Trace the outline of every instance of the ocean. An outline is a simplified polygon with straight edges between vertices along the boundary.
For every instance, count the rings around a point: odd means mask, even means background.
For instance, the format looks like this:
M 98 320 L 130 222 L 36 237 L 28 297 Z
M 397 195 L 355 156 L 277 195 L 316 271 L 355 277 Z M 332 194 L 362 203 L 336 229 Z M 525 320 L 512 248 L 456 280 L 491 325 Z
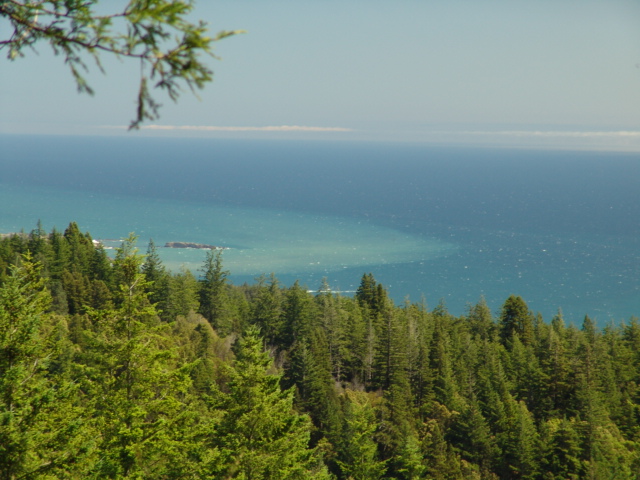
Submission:
M 580 325 L 586 313 L 602 326 L 640 315 L 640 153 L 475 148 L 404 143 L 321 141 L 0 135 L 0 233 L 32 230 L 40 219 L 45 228 L 64 230 L 71 220 L 109 246 L 134 231 L 143 254 L 151 237 L 158 247 L 175 240 L 224 246 L 223 258 L 233 283 L 253 282 L 258 275 L 274 273 L 285 286 L 297 280 L 316 291 L 325 277 L 334 291 L 351 296 L 364 273 L 370 273 L 385 286 L 396 303 L 425 301 L 430 309 L 443 301 L 450 312 L 458 316 L 483 296 L 496 315 L 509 294 L 521 295 L 532 309 L 549 321 L 561 309 L 566 322 Z M 186 267 L 197 273 L 206 253 L 202 250 L 158 248 L 163 261 L 173 272 Z

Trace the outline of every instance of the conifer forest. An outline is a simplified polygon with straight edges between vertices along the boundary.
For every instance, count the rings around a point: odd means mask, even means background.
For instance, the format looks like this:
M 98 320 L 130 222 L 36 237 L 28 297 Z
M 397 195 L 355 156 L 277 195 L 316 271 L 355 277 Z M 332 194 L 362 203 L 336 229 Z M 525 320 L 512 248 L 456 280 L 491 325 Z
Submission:
M 364 273 L 354 297 L 336 295 L 326 283 L 312 292 L 300 284 L 281 285 L 274 274 L 258 277 L 253 284 L 232 285 L 220 251 L 208 250 L 199 272 L 167 270 L 153 243 L 139 247 L 133 234 L 109 252 L 72 222 L 64 232 L 36 230 L 0 238 L 0 480 L 37 479 L 176 479 L 497 480 L 640 479 L 640 322 L 634 317 L 624 323 L 599 326 L 587 315 L 581 325 L 566 325 L 560 312 L 553 318 L 540 318 L 515 291 L 494 313 L 481 298 L 460 317 L 451 315 L 444 304 L 394 303 L 372 273 Z

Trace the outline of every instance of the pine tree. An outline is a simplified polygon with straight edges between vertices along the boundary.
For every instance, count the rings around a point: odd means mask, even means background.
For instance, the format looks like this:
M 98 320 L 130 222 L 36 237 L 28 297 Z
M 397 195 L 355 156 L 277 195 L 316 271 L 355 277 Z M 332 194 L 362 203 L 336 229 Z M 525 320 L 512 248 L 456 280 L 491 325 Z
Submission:
M 70 262 L 70 248 L 68 243 L 60 232 L 54 228 L 49 235 L 49 242 L 52 248 L 52 252 L 53 256 L 49 266 L 49 274 L 51 279 L 61 281 L 62 279 L 63 272 L 69 268 Z
M 31 254 L 34 261 L 42 265 L 43 276 L 46 276 L 46 268 L 48 261 L 52 258 L 53 252 L 47 238 L 47 234 L 43 228 L 42 223 L 39 219 L 36 228 L 29 233 L 28 240 L 28 250 Z
M 50 356 L 53 352 L 46 350 L 49 317 L 44 313 L 50 300 L 37 266 L 27 256 L 20 266 L 13 267 L 11 274 L 0 288 L 0 479 L 11 480 L 22 478 L 48 478 L 67 477 L 80 464 L 91 447 L 91 441 L 83 424 L 77 408 L 72 404 L 77 388 L 63 376 L 55 374 L 61 367 L 53 365 Z
M 297 280 L 286 292 L 284 301 L 282 315 L 282 326 L 280 349 L 289 349 L 295 342 L 309 339 L 316 323 L 317 311 L 316 306 L 309 295 L 300 285 Z
M 397 455 L 393 458 L 394 469 L 398 478 L 402 480 L 416 480 L 422 478 L 427 468 L 423 460 L 423 456 L 420 447 L 419 440 L 415 434 L 409 434 L 404 440 Z
M 355 298 L 360 304 L 362 306 L 370 310 L 374 316 L 382 311 L 387 305 L 389 301 L 387 293 L 383 285 L 376 281 L 372 273 L 363 274 L 360 285 L 356 291 Z
M 225 370 L 223 366 L 224 362 L 229 362 L 233 356 L 231 349 L 232 337 L 220 338 L 207 320 L 199 314 L 192 312 L 185 316 L 178 316 L 174 322 L 171 336 L 177 346 L 180 363 L 196 363 L 191 373 L 193 388 L 200 396 L 209 396 L 214 390 L 213 383 L 223 381 Z
M 322 330 L 315 328 L 308 338 L 296 340 L 289 354 L 289 360 L 286 372 L 286 376 L 283 380 L 284 386 L 295 386 L 297 394 L 297 404 L 310 415 L 318 431 L 314 433 L 312 440 L 315 444 L 322 435 L 333 439 L 337 434 L 340 414 L 337 397 L 334 387 L 334 381 L 330 371 L 331 367 L 327 350 L 327 346 Z
M 536 476 L 539 465 L 539 446 L 537 430 L 533 418 L 523 401 L 517 402 L 512 398 L 508 396 L 505 402 L 508 417 L 505 431 L 499 437 L 499 443 L 502 449 L 501 464 L 501 477 L 512 479 L 533 480 Z
M 370 309 L 375 309 L 376 303 L 376 282 L 374 278 L 372 272 L 368 274 L 363 274 L 360 284 L 356 292 L 355 297 L 358 302 L 363 306 L 366 306 Z
M 254 323 L 259 329 L 264 338 L 265 345 L 278 345 L 282 339 L 283 331 L 282 305 L 283 297 L 279 282 L 273 273 L 268 278 L 262 277 L 258 278 L 257 294 L 253 304 L 252 314 Z
M 212 325 L 220 335 L 224 337 L 233 331 L 233 322 L 229 308 L 228 283 L 228 279 L 229 271 L 223 270 L 222 263 L 222 255 L 220 251 L 208 250 L 204 263 L 201 269 L 202 277 L 200 280 L 200 312 Z
M 453 369 L 453 365 L 450 352 L 450 337 L 445 325 L 447 318 L 439 317 L 434 317 L 435 321 L 435 325 L 431 345 L 429 350 L 430 366 L 433 373 L 433 388 L 435 400 L 453 410 L 459 409 L 458 386 Z
M 521 342 L 525 345 L 530 345 L 533 341 L 533 316 L 524 300 L 519 296 L 511 295 L 503 305 L 500 320 L 500 335 L 504 344 L 508 346 L 515 335 L 519 337 Z
M 331 368 L 332 373 L 336 379 L 342 380 L 344 376 L 344 371 L 345 359 L 348 355 L 347 346 L 348 339 L 346 330 L 347 324 L 348 314 L 340 308 L 340 303 L 339 299 L 331 293 L 330 289 L 327 284 L 314 298 L 319 309 L 318 321 L 321 328 L 323 329 L 328 345 Z
M 582 326 L 582 330 L 586 336 L 588 342 L 592 343 L 595 341 L 597 334 L 595 322 L 587 315 L 585 315 Z
M 160 322 L 155 309 L 148 299 L 149 286 L 140 270 L 143 259 L 135 247 L 135 237 L 131 236 L 123 242 L 116 255 L 115 267 L 120 284 L 116 310 L 91 312 L 93 329 L 85 332 L 87 339 L 84 388 L 90 394 L 94 426 L 100 434 L 96 440 L 98 450 L 95 461 L 87 473 L 85 478 L 161 478 L 173 475 L 183 475 L 193 467 L 188 455 L 192 448 L 190 441 L 196 420 L 189 395 L 191 365 L 178 366 L 176 351 L 169 338 L 169 326 Z
M 85 313 L 86 308 L 91 305 L 91 286 L 88 278 L 79 271 L 75 270 L 73 272 L 69 271 L 64 271 L 62 275 L 62 286 L 65 292 L 68 306 L 68 312 L 71 314 L 80 314 Z
M 296 413 L 293 408 L 293 390 L 281 391 L 280 386 L 280 375 L 270 373 L 273 367 L 270 357 L 263 350 L 257 329 L 251 328 L 237 342 L 234 348 L 236 359 L 229 373 L 228 393 L 219 392 L 218 400 L 220 420 L 211 433 L 209 440 L 211 446 L 220 452 L 220 457 L 209 465 L 209 474 L 214 478 L 240 478 L 260 480 L 329 479 L 328 474 L 316 450 L 309 447 L 311 423 L 307 416 Z
M 69 262 L 71 269 L 78 271 L 87 276 L 91 269 L 91 261 L 94 252 L 94 248 L 91 237 L 88 233 L 84 234 L 80 231 L 76 222 L 71 222 L 65 231 L 63 236 L 69 247 Z
M 164 320 L 171 321 L 175 321 L 178 316 L 186 317 L 192 312 L 198 312 L 200 304 L 198 298 L 199 287 L 198 282 L 190 270 L 183 267 L 180 272 L 174 274 L 167 278 L 166 293 L 160 304 L 160 306 L 164 309 L 161 315 Z
M 347 390 L 344 397 L 345 405 L 345 420 L 343 438 L 338 448 L 338 463 L 344 478 L 356 480 L 376 480 L 384 478 L 386 470 L 386 461 L 378 460 L 377 445 L 373 438 L 376 428 L 375 413 L 366 393 Z
M 544 379 L 544 383 L 541 388 L 541 395 L 537 405 L 531 405 L 537 417 L 542 420 L 557 416 L 571 416 L 575 414 L 575 403 L 574 398 L 575 388 L 571 380 L 572 373 L 570 355 L 565 344 L 563 331 L 558 332 L 558 328 L 547 328 L 544 336 L 540 337 L 537 355 Z
M 583 477 L 584 471 L 584 465 L 580 458 L 581 454 L 580 438 L 575 426 L 576 422 L 571 420 L 557 418 L 553 418 L 544 423 L 541 430 L 541 442 L 544 457 L 541 462 L 545 480 L 576 480 Z
M 154 304 L 157 305 L 160 310 L 164 310 L 165 306 L 163 302 L 166 298 L 168 294 L 169 275 L 165 268 L 159 255 L 153 239 L 150 239 L 144 261 L 141 267 L 141 271 L 152 290 L 147 292 L 149 300 Z
M 445 440 L 445 434 L 448 427 L 456 413 L 449 410 L 443 405 L 434 402 L 430 405 L 422 436 L 422 449 L 426 471 L 425 478 L 436 480 L 480 480 L 481 476 L 478 468 L 460 458 L 451 445 Z
M 413 405 L 409 379 L 407 359 L 408 330 L 405 316 L 390 309 L 382 314 L 385 321 L 382 328 L 380 346 L 378 353 L 378 380 L 383 392 L 383 401 L 380 411 L 380 431 L 378 435 L 385 457 L 392 457 L 398 455 L 404 446 L 406 438 L 412 435 L 414 424 Z
M 476 304 L 469 307 L 469 311 L 467 315 L 467 321 L 469 322 L 472 334 L 484 340 L 491 340 L 495 339 L 496 333 L 496 326 L 493 320 L 491 312 L 484 297 L 481 297 L 480 301 Z
M 464 459 L 479 466 L 482 472 L 488 473 L 497 462 L 500 452 L 493 434 L 488 423 L 484 417 L 476 399 L 473 398 L 468 401 L 468 405 L 465 408 L 455 419 L 447 437 Z
M 433 324 L 430 313 L 426 310 L 426 306 L 422 304 L 405 305 L 405 314 L 407 318 L 410 345 L 408 359 L 408 372 L 413 399 L 418 412 L 422 415 L 424 408 L 429 402 L 433 400 L 433 371 L 430 367 L 430 346 L 432 342 L 433 330 Z

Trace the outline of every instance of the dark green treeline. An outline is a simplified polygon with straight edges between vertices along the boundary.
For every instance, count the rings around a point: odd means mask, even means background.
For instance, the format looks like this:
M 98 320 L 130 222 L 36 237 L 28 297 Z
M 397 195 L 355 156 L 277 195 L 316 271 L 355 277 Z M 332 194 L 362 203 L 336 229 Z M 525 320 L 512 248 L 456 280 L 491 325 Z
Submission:
M 354 298 L 340 297 L 324 284 L 313 294 L 298 284 L 285 288 L 273 275 L 258 278 L 254 285 L 231 285 L 219 252 L 209 251 L 197 277 L 189 271 L 167 272 L 151 241 L 145 255 L 139 254 L 132 235 L 111 256 L 73 223 L 64 232 L 36 230 L 0 238 L 0 480 L 69 478 L 230 479 L 533 479 L 640 479 L 640 321 L 598 329 L 588 316 L 580 327 L 565 325 L 560 314 L 547 322 L 530 311 L 522 297 L 510 296 L 495 316 L 482 299 L 461 317 L 450 316 L 443 303 L 430 310 L 423 304 L 394 305 L 372 274 L 365 274 Z

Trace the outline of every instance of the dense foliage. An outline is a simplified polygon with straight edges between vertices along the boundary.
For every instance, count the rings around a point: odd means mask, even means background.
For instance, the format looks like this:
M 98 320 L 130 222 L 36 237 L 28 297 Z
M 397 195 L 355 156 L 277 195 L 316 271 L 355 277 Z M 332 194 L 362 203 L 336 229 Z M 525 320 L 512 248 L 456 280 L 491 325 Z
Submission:
M 111 256 L 73 223 L 63 233 L 37 228 L 29 234 L 13 234 L 0 239 L 0 479 L 36 478 L 381 479 L 640 479 L 640 321 L 599 329 L 588 316 L 580 327 L 566 326 L 560 313 L 548 323 L 530 311 L 522 297 L 510 296 L 495 317 L 482 299 L 461 317 L 451 316 L 442 304 L 429 311 L 424 304 L 394 305 L 372 274 L 365 274 L 354 298 L 335 295 L 325 283 L 313 294 L 298 284 L 286 288 L 273 276 L 259 278 L 254 285 L 231 285 L 219 252 L 209 252 L 197 278 L 188 269 L 174 274 L 165 269 L 151 241 L 145 256 L 138 254 L 133 235 Z

